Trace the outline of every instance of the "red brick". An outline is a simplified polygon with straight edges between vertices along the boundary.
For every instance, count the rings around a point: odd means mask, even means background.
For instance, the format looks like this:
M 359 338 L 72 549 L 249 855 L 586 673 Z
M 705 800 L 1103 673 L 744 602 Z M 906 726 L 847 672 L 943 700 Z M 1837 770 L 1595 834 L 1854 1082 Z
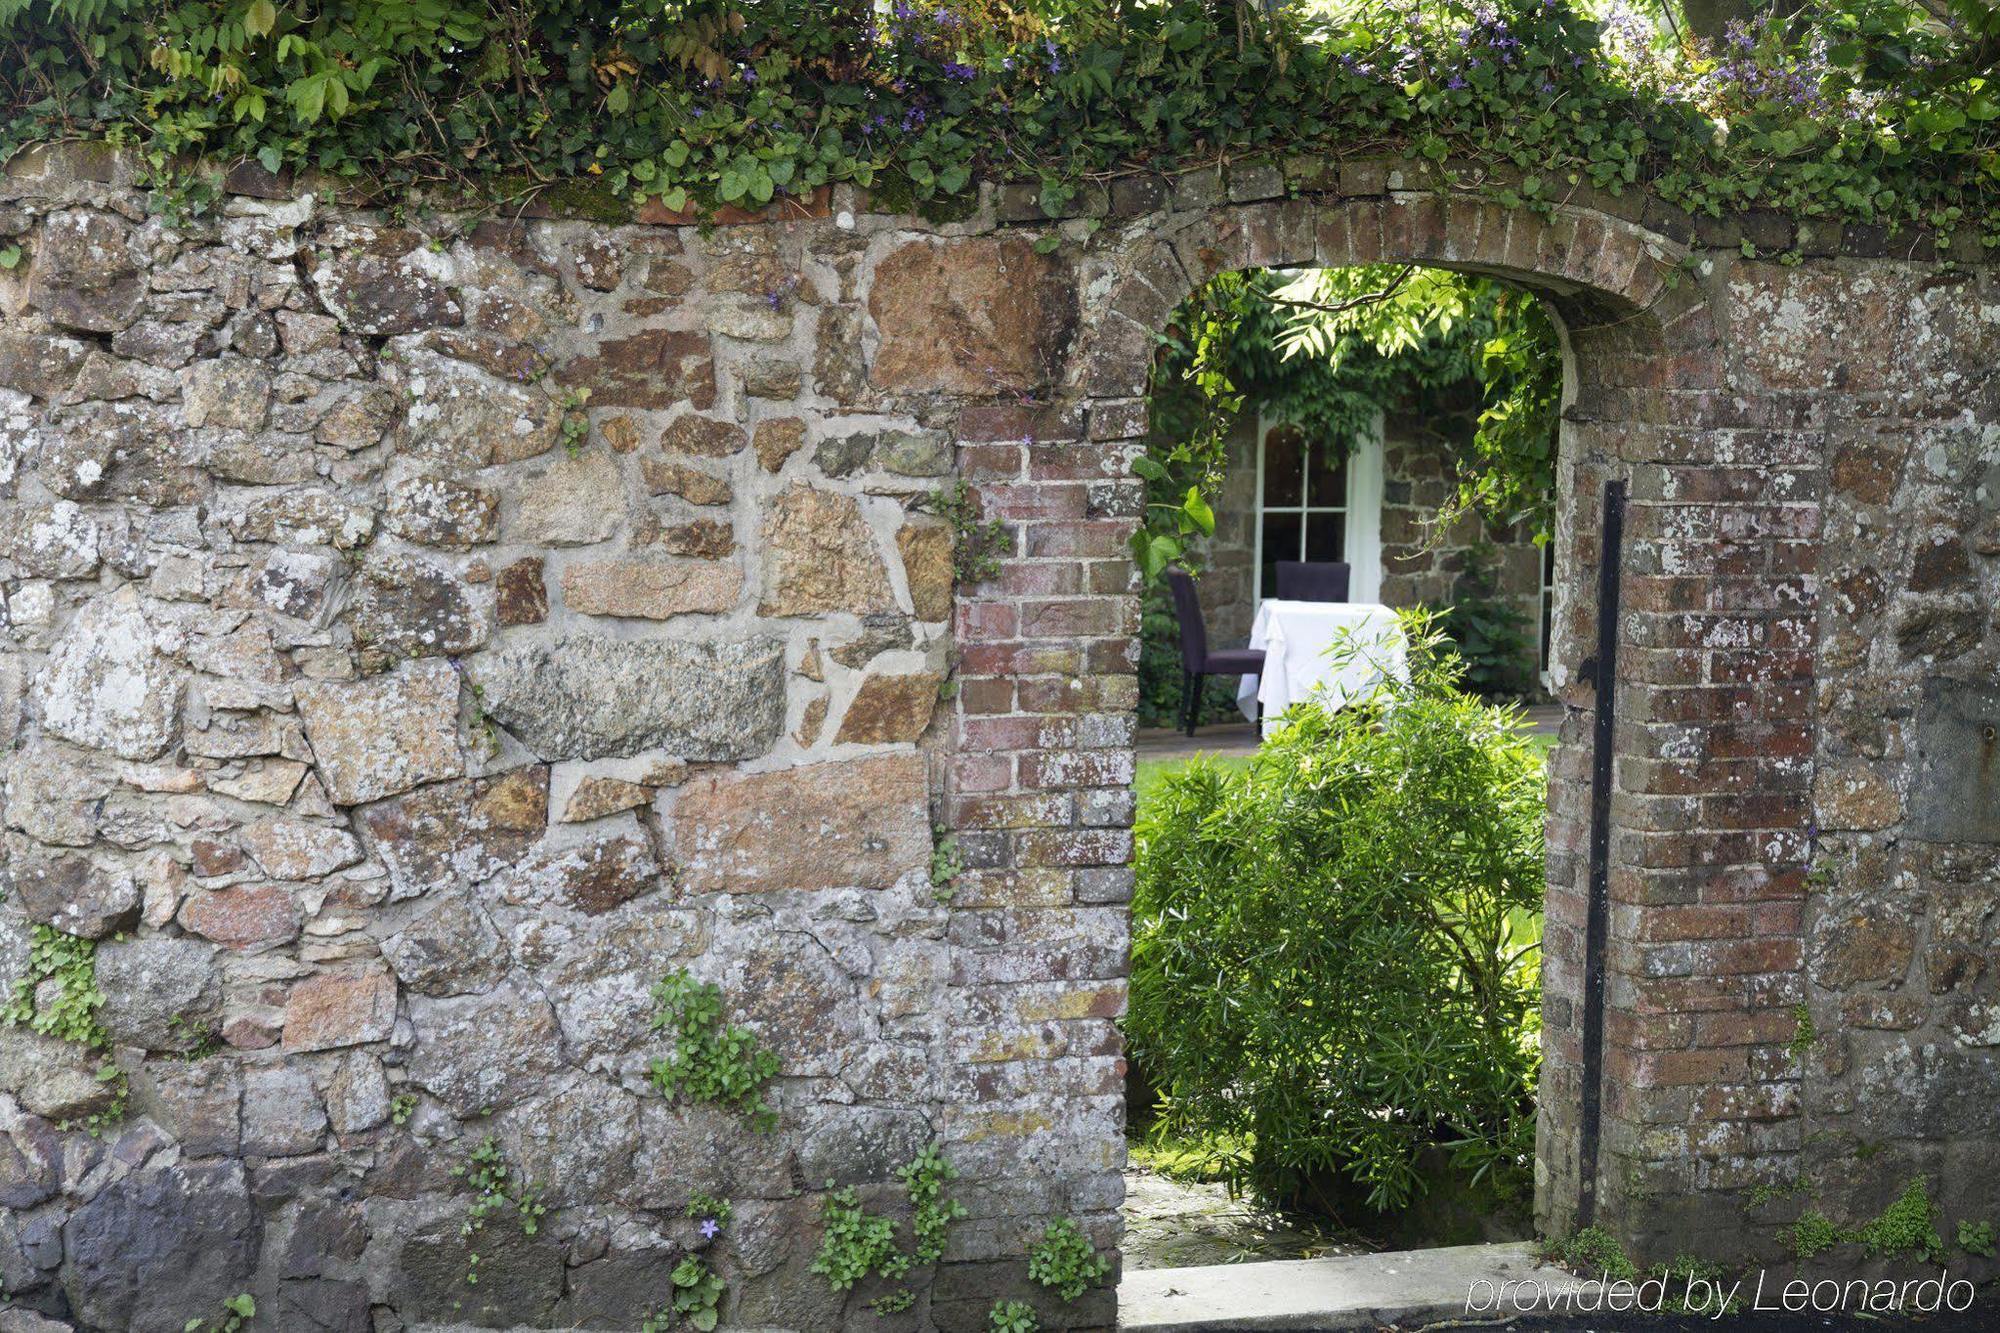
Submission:
M 1025 638 L 1071 638 L 1110 634 L 1119 628 L 1121 617 L 1118 600 L 1107 597 L 1080 597 L 1060 600 L 1026 600 L 1020 606 L 1021 635 Z
M 961 710 L 967 714 L 1005 714 L 1013 711 L 1015 690 L 1014 679 L 1007 677 L 989 677 L 985 678 L 961 678 L 959 698 Z

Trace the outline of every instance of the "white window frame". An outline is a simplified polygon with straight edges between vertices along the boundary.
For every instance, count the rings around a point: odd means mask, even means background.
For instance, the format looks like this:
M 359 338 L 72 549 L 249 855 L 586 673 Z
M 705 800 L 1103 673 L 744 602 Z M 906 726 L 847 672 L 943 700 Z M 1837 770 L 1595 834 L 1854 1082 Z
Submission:
M 1272 428 L 1285 423 L 1260 412 L 1257 420 L 1255 499 L 1252 578 L 1255 597 L 1262 600 L 1263 536 L 1265 513 L 1300 513 L 1302 544 L 1305 529 L 1304 516 L 1315 513 L 1341 513 L 1345 516 L 1342 559 L 1350 565 L 1349 601 L 1356 603 L 1379 603 L 1381 588 L 1381 514 L 1384 480 L 1382 420 L 1379 412 L 1361 437 L 1352 442 L 1347 454 L 1346 504 L 1339 507 L 1306 504 L 1302 485 L 1300 506 L 1265 506 L 1266 437 Z

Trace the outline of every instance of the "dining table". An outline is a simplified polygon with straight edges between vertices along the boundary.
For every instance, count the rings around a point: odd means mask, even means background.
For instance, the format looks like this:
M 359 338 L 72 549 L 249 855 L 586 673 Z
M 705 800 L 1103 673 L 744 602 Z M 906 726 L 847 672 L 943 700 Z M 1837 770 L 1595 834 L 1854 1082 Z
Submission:
M 1370 692 L 1387 675 L 1399 680 L 1408 678 L 1405 643 L 1397 611 L 1377 603 L 1299 601 L 1273 598 L 1260 601 L 1247 646 L 1265 652 L 1263 672 L 1241 677 L 1237 703 L 1250 721 L 1261 721 L 1266 735 L 1292 704 L 1314 697 L 1334 708 Z M 1353 645 L 1353 653 L 1329 652 L 1338 644 Z

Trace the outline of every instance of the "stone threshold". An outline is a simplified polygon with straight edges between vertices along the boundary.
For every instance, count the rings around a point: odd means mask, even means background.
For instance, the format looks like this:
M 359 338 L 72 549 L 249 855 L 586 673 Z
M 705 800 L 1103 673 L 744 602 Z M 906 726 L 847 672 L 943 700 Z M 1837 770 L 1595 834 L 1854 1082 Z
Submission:
M 1565 1270 L 1541 1262 L 1535 1242 L 1523 1241 L 1328 1258 L 1130 1271 L 1119 1283 L 1119 1329 L 1131 1333 L 1238 1333 L 1250 1330 L 1327 1330 L 1411 1328 L 1446 1320 L 1494 1318 L 1493 1302 L 1503 1282 L 1592 1287 Z M 1479 1293 L 1487 1308 L 1468 1310 L 1468 1294 L 1481 1282 Z

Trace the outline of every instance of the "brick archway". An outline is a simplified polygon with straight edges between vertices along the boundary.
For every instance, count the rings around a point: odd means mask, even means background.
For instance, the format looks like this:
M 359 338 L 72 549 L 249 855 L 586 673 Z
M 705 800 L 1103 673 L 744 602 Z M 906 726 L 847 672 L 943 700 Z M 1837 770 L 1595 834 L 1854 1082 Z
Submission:
M 1567 720 L 1551 768 L 1542 1099 L 1536 1178 L 1538 1223 L 1558 1235 L 1577 1224 L 1582 1106 L 1581 1033 L 1594 687 L 1579 669 L 1595 646 L 1602 483 L 1615 477 L 1630 487 L 1620 637 L 1601 1120 L 1596 1215 L 1640 1251 L 1673 1251 L 1712 1228 L 1724 1203 L 1697 1186 L 1687 1152 L 1715 1143 L 1706 1171 L 1743 1159 L 1751 1131 L 1725 1107 L 1748 1100 L 1780 1109 L 1786 1094 L 1759 1082 L 1751 1064 L 1770 1060 L 1773 995 L 1801 963 L 1799 896 L 1811 802 L 1795 775 L 1798 739 L 1790 723 L 1775 723 L 1776 750 L 1714 765 L 1689 761 L 1689 736 L 1712 726 L 1723 750 L 1754 744 L 1738 733 L 1745 701 L 1717 691 L 1727 682 L 1757 682 L 1773 718 L 1792 718 L 1809 665 L 1797 654 L 1797 626 L 1813 605 L 1722 577 L 1727 567 L 1799 573 L 1801 520 L 1765 523 L 1764 452 L 1738 447 L 1726 404 L 1721 324 L 1683 241 L 1593 208 L 1511 209 L 1468 196 L 1401 192 L 1386 175 L 1372 194 L 1223 203 L 1139 217 L 1092 244 L 1080 276 L 1083 315 L 1055 404 L 966 409 L 961 428 L 965 469 L 994 515 L 1019 526 L 1021 541 L 997 578 L 961 598 L 958 625 L 966 678 L 947 810 L 986 866 L 1025 903 L 1065 904 L 1067 920 L 1044 944 L 1049 983 L 1075 977 L 1052 1006 L 1014 1011 L 1013 1020 L 1062 1027 L 1066 1050 L 1115 1051 L 1126 921 L 1138 597 L 1125 545 L 1144 503 L 1128 461 L 1144 448 L 1146 378 L 1158 332 L 1195 285 L 1226 269 L 1412 262 L 1503 277 L 1538 292 L 1566 333 L 1570 386 L 1563 428 L 1558 531 L 1562 554 L 1552 661 Z M 1073 1163 L 1072 1204 L 1115 1231 L 1118 1083 L 1099 1060 L 1073 1089 L 1042 1147 Z M 1704 966 L 1723 978 L 1699 1020 L 1710 1044 L 1662 1019 Z M 1730 913 L 1685 905 L 1708 900 L 1698 881 L 1712 869 L 1738 903 Z

